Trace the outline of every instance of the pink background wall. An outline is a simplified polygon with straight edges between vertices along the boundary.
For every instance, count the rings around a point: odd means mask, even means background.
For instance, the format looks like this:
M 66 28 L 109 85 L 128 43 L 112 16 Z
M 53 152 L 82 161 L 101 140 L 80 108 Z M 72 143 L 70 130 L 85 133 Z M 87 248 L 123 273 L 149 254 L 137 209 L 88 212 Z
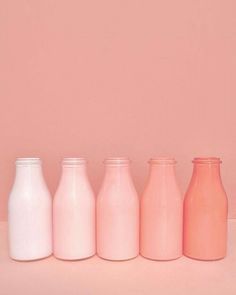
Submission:
M 222 171 L 223 180 L 230 200 L 230 217 L 236 217 L 236 33 L 235 0 L 169 1 L 126 1 L 95 0 L 89 1 L 37 0 L 31 1 L 1 0 L 0 5 L 0 184 L 0 220 L 7 219 L 6 207 L 8 194 L 14 175 L 14 159 L 18 156 L 41 156 L 44 162 L 45 176 L 52 192 L 54 192 L 60 173 L 60 159 L 64 156 L 74 156 L 83 155 L 89 158 L 91 179 L 97 191 L 103 174 L 102 159 L 107 156 L 127 155 L 133 159 L 133 174 L 139 193 L 143 188 L 147 174 L 147 158 L 157 155 L 174 155 L 178 161 L 178 174 L 183 192 L 191 176 L 192 167 L 191 160 L 193 156 L 200 155 L 220 156 L 223 160 Z

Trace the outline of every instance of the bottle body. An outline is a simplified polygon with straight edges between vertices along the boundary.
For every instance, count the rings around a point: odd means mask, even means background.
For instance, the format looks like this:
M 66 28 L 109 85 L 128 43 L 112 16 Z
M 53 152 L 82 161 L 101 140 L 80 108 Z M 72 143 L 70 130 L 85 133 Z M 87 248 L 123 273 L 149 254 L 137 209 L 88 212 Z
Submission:
M 36 158 L 19 158 L 16 162 L 16 175 L 14 184 L 9 197 L 8 208 L 9 245 L 10 257 L 16 260 L 21 260 L 23 261 L 40 259 L 51 255 L 52 251 L 52 200 L 43 177 L 41 166 L 40 159 Z
M 97 252 L 100 257 L 110 260 L 127 260 L 136 257 L 139 252 L 139 200 L 131 178 L 129 166 L 129 160 L 125 158 L 112 158 L 105 161 L 106 169 L 104 180 L 97 198 Z
M 148 182 L 141 199 L 141 247 L 140 252 L 144 257 L 155 260 L 170 260 L 178 258 L 182 255 L 182 241 L 183 207 L 183 199 L 177 183 L 174 167 L 175 165 L 175 160 L 171 158 L 157 158 L 150 160 L 150 169 Z
M 68 260 L 75 260 L 87 258 L 95 254 L 95 199 L 93 191 L 88 179 L 87 174 L 86 160 L 82 158 L 67 158 L 63 160 L 63 168 L 62 175 L 53 203 L 53 226 L 54 248 L 54 255 L 58 258 Z
M 193 162 L 194 166 L 192 178 L 185 197 L 184 206 L 184 254 L 189 257 L 201 260 L 216 260 L 225 257 L 227 244 L 227 197 L 222 184 L 220 174 L 220 158 L 195 158 Z

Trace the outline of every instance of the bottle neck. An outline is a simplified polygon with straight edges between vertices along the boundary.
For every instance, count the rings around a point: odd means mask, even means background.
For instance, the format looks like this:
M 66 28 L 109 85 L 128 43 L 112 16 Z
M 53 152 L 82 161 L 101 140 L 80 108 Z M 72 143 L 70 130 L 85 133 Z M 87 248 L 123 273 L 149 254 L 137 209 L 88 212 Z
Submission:
M 87 177 L 87 166 L 83 164 L 84 165 L 71 166 L 67 166 L 63 165 L 62 168 L 62 179 L 67 180 L 71 180 L 72 178 L 83 177 Z
M 104 182 L 108 182 L 109 183 L 123 181 L 125 180 L 132 181 L 132 180 L 130 172 L 130 160 L 127 158 L 108 158 L 104 160 L 105 168 L 105 175 Z
M 152 176 L 159 176 L 164 174 L 165 175 L 175 175 L 175 165 L 170 165 L 166 164 L 168 165 L 162 164 L 161 165 L 155 164 L 150 164 L 149 175 Z
M 221 180 L 220 169 L 220 164 L 218 163 L 206 163 L 202 164 L 198 163 L 194 163 L 193 172 L 193 178 L 196 179 L 200 179 L 200 180 L 205 182 L 211 180 L 215 180 L 219 181 Z
M 176 162 L 174 158 L 170 157 L 160 157 L 156 158 L 153 158 L 149 160 L 150 167 L 149 170 L 149 181 L 154 181 L 155 183 L 166 179 L 171 179 L 171 178 L 175 179 L 175 166 Z
M 79 180 L 77 179 L 87 179 L 87 163 L 85 159 L 83 158 L 64 158 L 62 162 L 62 171 L 61 182 L 67 183 L 76 182 Z
M 45 184 L 44 183 L 44 179 L 41 165 L 40 164 L 36 164 L 30 165 L 32 164 L 28 164 L 24 165 L 16 165 L 16 170 L 15 183 L 16 185 L 20 184 L 21 186 L 28 185 L 31 183 L 37 185 Z
M 130 177 L 130 166 L 128 165 L 106 165 L 105 168 L 105 177 L 112 178 L 125 178 Z
M 151 183 L 156 184 L 167 180 L 170 181 L 172 180 L 175 181 L 175 165 L 171 164 L 150 164 L 148 182 Z
M 193 173 L 191 182 L 196 185 L 203 185 L 214 184 L 222 186 L 220 171 L 220 165 L 221 161 L 220 158 L 214 157 L 198 157 L 193 159 L 193 163 L 194 165 L 193 169 Z

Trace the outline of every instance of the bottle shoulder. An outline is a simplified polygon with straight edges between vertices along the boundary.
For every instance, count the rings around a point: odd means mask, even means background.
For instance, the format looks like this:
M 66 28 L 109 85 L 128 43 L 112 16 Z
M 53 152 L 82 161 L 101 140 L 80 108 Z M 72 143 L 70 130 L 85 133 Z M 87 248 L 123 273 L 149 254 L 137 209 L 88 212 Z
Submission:
M 99 200 L 97 201 L 106 199 L 111 200 L 130 200 L 135 199 L 133 200 L 138 200 L 138 195 L 133 183 L 128 184 L 130 185 L 121 186 L 114 184 L 105 185 L 103 184 L 99 191 L 97 198 Z
M 89 181 L 84 181 L 68 182 L 60 181 L 59 183 L 56 191 L 55 196 L 59 194 L 85 194 L 92 195 L 94 194 L 93 189 Z
M 227 202 L 227 195 L 221 183 L 213 184 L 190 183 L 185 195 L 185 199 L 186 201 L 199 202 L 203 202 L 201 201 L 208 202 L 214 202 L 218 201 Z
M 8 207 L 9 209 L 26 207 L 27 209 L 29 205 L 30 206 L 35 206 L 39 208 L 45 206 L 50 207 L 52 202 L 52 198 L 50 193 L 47 189 L 39 190 L 30 189 L 28 190 L 20 190 L 14 189 L 10 192 L 8 202 Z
M 41 196 L 50 196 L 50 193 L 48 188 L 46 184 L 44 183 L 43 183 L 39 185 L 34 185 L 30 183 L 26 185 L 22 184 L 24 185 L 17 184 L 19 185 L 13 185 L 9 194 L 9 197 L 22 196 L 28 195 Z
M 58 202 L 68 203 L 69 202 L 80 202 L 80 200 L 83 200 L 83 202 L 87 200 L 88 202 L 92 201 L 92 203 L 95 199 L 95 195 L 93 190 L 91 186 L 90 185 L 80 186 L 79 185 L 77 186 L 59 185 L 54 196 L 54 204 Z
M 168 198 L 172 200 L 174 199 L 178 200 L 182 200 L 183 198 L 181 191 L 177 183 L 176 184 L 175 182 L 170 185 L 162 185 L 154 184 L 154 185 L 149 183 L 144 189 L 142 196 L 143 199 L 160 199 L 168 199 Z

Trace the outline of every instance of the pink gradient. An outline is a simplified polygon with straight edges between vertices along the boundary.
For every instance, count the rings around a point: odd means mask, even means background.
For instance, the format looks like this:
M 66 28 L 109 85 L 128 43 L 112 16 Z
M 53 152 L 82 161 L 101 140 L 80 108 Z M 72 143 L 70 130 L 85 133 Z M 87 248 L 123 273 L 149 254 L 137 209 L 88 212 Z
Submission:
M 149 160 L 150 170 L 147 184 L 141 199 L 141 227 L 140 248 L 140 252 L 144 257 L 157 260 L 170 260 L 178 258 L 182 255 L 183 207 L 183 198 L 180 192 L 175 173 L 175 167 L 176 161 L 172 158 L 158 158 Z
M 184 201 L 184 235 L 183 239 L 184 243 L 184 255 L 193 258 L 203 260 L 215 260 L 223 258 L 226 256 L 227 244 L 227 222 L 228 206 L 227 197 L 221 180 L 220 171 L 220 164 L 221 162 L 219 158 L 195 158 L 193 161 L 194 165 L 193 170 L 193 174 Z
M 236 217 L 236 137 L 235 133 L 236 119 L 235 113 L 236 103 L 236 40 L 235 36 L 236 24 L 236 0 L 176 1 L 134 0 L 126 1 L 90 0 L 86 1 L 40 0 L 23 1 L 11 0 L 1 0 L 0 5 L 0 185 L 0 220 L 7 220 L 7 199 L 14 175 L 14 158 L 26 156 L 40 156 L 45 164 L 45 176 L 52 194 L 54 194 L 60 175 L 60 162 L 62 157 L 83 155 L 90 160 L 91 179 L 97 192 L 103 174 L 102 159 L 111 155 L 128 155 L 133 161 L 133 175 L 139 194 L 143 190 L 147 173 L 146 160 L 157 155 L 174 155 L 178 162 L 178 172 L 181 189 L 185 191 L 191 175 L 191 159 L 195 156 L 219 156 L 223 159 L 222 172 L 223 181 L 229 198 L 229 217 Z

